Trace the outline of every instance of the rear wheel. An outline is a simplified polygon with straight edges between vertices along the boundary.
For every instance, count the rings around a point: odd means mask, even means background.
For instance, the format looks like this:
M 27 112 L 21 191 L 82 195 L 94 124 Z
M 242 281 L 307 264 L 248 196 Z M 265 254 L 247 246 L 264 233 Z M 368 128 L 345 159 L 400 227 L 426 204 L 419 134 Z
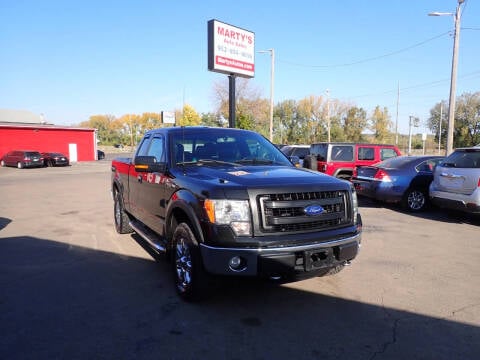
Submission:
M 5 160 L 1 160 L 0 165 L 2 166 L 0 167 L 5 167 L 6 165 L 4 161 Z
M 208 289 L 208 280 L 201 261 L 200 251 L 194 234 L 187 223 L 180 223 L 176 228 L 173 235 L 173 267 L 174 279 L 177 292 L 181 298 L 187 301 L 196 301 L 205 296 Z
M 24 167 L 22 162 L 18 162 L 17 164 L 17 168 L 20 169 L 22 169 Z
M 121 195 L 118 191 L 114 191 L 114 214 L 115 228 L 117 232 L 121 234 L 125 234 L 133 232 L 133 230 L 129 224 L 129 218 L 125 211 L 123 207 L 123 203 Z
M 427 203 L 427 197 L 426 193 L 422 190 L 413 188 L 409 188 L 406 192 L 403 198 L 402 203 L 403 207 L 407 210 L 413 212 L 421 211 L 426 207 Z

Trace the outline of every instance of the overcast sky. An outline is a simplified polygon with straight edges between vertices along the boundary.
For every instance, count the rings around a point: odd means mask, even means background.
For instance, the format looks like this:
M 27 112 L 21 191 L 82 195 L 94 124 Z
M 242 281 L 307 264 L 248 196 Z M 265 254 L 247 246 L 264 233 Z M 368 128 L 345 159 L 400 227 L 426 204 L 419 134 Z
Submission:
M 1 0 L 0 5 L 0 108 L 26 110 L 45 115 L 46 121 L 60 125 L 76 124 L 96 114 L 112 114 L 116 116 L 132 113 L 171 111 L 188 103 L 200 113 L 214 111 L 213 83 L 227 80 L 227 75 L 207 71 L 207 21 L 215 19 L 255 33 L 255 50 L 275 49 L 275 103 L 290 99 L 299 100 L 310 95 L 324 95 L 328 88 L 331 97 L 363 107 L 370 114 L 376 105 L 387 107 L 394 123 L 398 119 L 400 131 L 408 134 L 408 115 L 418 116 L 423 124 L 429 116 L 429 110 L 438 102 L 449 97 L 454 21 L 454 16 L 430 17 L 429 12 L 455 12 L 457 1 L 453 0 L 376 0 L 312 1 L 300 0 L 290 3 L 271 1 L 125 1 L 67 1 Z M 480 91 L 480 1 L 466 0 L 462 7 L 457 88 L 457 94 Z M 270 54 L 256 53 L 253 85 L 260 89 L 265 98 L 270 97 Z

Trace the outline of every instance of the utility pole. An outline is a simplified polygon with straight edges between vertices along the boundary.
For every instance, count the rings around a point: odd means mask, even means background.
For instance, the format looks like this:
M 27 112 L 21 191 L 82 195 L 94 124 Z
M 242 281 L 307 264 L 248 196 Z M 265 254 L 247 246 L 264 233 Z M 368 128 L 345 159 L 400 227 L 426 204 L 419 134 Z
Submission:
M 329 93 L 329 89 L 326 90 L 327 104 L 327 141 L 330 142 L 331 142 L 331 127 L 330 112 L 330 108 Z
M 398 123 L 399 105 L 399 93 L 400 95 L 399 87 L 399 83 L 398 81 L 397 92 L 397 99 L 396 116 L 395 134 L 395 145 L 398 145 Z
M 439 129 L 439 133 L 438 148 L 438 152 L 440 156 L 441 150 L 441 132 L 442 128 L 443 112 L 443 102 L 441 102 L 440 105 L 440 112 Z
M 258 53 L 265 53 L 269 52 L 271 56 L 271 67 L 270 88 L 270 114 L 269 135 L 269 139 L 272 143 L 273 141 L 273 120 L 274 98 L 274 76 L 275 72 L 274 68 L 275 58 L 275 52 L 273 48 L 271 49 L 258 51 Z
M 445 155 L 450 154 L 453 150 L 454 123 L 455 117 L 455 100 L 457 72 L 458 60 L 458 52 L 459 44 L 460 28 L 461 10 L 461 6 L 465 0 L 458 0 L 458 2 L 455 13 L 434 12 L 427 14 L 430 16 L 439 16 L 450 15 L 454 17 L 454 38 L 451 75 L 450 91 L 449 102 L 448 123 L 447 134 L 447 141 Z

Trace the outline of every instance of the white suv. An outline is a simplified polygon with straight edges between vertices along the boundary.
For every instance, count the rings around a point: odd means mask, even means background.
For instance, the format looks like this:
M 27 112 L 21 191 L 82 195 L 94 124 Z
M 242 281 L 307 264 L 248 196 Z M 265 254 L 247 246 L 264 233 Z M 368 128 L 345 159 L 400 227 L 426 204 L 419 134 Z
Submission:
M 434 173 L 434 179 L 430 185 L 429 192 L 432 203 L 440 207 L 480 214 L 480 145 L 474 147 L 457 149 L 436 166 Z

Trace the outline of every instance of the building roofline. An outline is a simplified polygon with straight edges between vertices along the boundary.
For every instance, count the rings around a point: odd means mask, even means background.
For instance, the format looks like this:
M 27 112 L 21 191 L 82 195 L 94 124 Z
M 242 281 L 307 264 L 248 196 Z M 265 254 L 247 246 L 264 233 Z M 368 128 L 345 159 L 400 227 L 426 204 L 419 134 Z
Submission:
M 0 122 L 0 127 L 3 128 L 16 128 L 39 129 L 62 130 L 88 131 L 95 131 L 98 129 L 92 128 L 75 127 L 67 126 L 62 126 L 46 124 L 42 124 L 20 123 Z

